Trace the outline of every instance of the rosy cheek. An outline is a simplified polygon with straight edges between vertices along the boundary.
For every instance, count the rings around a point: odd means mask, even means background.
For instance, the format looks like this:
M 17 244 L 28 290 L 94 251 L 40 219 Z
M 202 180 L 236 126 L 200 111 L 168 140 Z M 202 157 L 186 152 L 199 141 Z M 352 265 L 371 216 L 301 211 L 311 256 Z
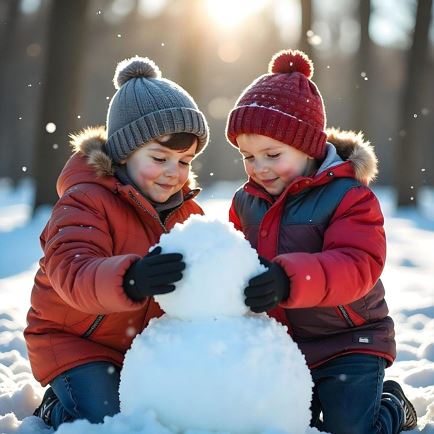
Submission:
M 180 171 L 179 180 L 179 184 L 183 185 L 187 182 L 190 172 L 190 168 L 188 167 L 182 167 Z
M 293 176 L 293 169 L 291 168 L 286 167 L 284 164 L 279 164 L 281 165 L 276 165 L 274 170 L 277 176 L 284 178 L 289 178 Z
M 150 164 L 146 165 L 143 165 L 140 169 L 140 175 L 143 179 L 150 180 L 157 178 L 161 173 L 161 168 L 154 164 Z
M 244 163 L 244 167 L 246 172 L 248 175 L 248 176 L 253 177 L 253 170 L 252 166 L 249 162 L 245 161 Z

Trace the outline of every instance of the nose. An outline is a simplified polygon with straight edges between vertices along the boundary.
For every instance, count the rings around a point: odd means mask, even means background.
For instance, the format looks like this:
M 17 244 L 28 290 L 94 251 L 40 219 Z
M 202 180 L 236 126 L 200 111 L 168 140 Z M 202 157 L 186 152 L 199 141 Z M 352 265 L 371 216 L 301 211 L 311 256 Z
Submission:
M 168 177 L 177 177 L 179 168 L 177 163 L 175 162 L 170 162 L 170 163 L 166 165 L 165 175 Z
M 254 170 L 256 174 L 266 173 L 268 170 L 267 164 L 259 159 L 256 159 L 255 162 L 254 166 Z

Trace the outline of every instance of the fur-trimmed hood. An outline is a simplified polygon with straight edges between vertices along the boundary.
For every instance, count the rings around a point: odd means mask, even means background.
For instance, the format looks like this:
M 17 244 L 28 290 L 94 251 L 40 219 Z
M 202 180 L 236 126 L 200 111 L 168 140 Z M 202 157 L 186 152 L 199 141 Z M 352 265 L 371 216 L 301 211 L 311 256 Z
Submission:
M 76 134 L 70 135 L 72 148 L 75 153 L 80 153 L 87 157 L 87 163 L 95 169 L 97 176 L 113 176 L 115 172 L 113 162 L 103 149 L 105 143 L 107 139 L 107 134 L 104 127 L 89 127 Z
M 327 136 L 327 141 L 333 144 L 336 149 L 338 155 L 345 161 L 350 161 L 355 173 L 355 178 L 365 184 L 369 184 L 375 178 L 378 173 L 378 160 L 374 151 L 374 149 L 370 142 L 365 140 L 361 132 L 357 133 L 350 131 L 346 131 L 335 128 L 330 128 L 326 130 Z

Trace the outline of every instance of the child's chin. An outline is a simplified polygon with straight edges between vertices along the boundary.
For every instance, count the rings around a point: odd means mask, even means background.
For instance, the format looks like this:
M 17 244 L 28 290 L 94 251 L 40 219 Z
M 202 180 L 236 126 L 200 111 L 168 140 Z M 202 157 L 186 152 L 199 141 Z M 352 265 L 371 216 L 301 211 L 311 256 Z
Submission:
M 164 203 L 168 200 L 170 196 L 165 197 L 159 196 L 157 197 L 150 198 L 156 203 L 160 203 L 160 204 Z
M 266 188 L 264 187 L 268 194 L 272 195 L 273 196 L 277 196 L 281 194 L 283 190 L 284 189 L 276 188 Z
M 156 194 L 146 194 L 148 195 L 144 195 L 153 202 L 158 203 L 163 203 L 167 201 L 169 199 L 170 195 Z

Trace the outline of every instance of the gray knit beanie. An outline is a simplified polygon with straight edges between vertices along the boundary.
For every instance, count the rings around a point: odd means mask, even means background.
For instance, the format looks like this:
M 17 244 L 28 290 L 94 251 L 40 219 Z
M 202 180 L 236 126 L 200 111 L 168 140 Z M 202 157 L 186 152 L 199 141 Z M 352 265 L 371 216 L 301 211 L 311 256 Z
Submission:
M 136 56 L 130 59 L 126 59 L 117 65 L 113 81 L 117 90 L 110 103 L 107 116 L 107 131 L 108 139 L 105 146 L 107 154 L 118 164 L 144 143 L 163 135 L 183 132 L 195 134 L 198 138 L 198 145 L 196 154 L 200 153 L 208 143 L 209 133 L 208 127 L 205 117 L 193 99 L 185 90 L 175 83 L 161 77 L 161 72 L 157 65 L 150 59 Z

